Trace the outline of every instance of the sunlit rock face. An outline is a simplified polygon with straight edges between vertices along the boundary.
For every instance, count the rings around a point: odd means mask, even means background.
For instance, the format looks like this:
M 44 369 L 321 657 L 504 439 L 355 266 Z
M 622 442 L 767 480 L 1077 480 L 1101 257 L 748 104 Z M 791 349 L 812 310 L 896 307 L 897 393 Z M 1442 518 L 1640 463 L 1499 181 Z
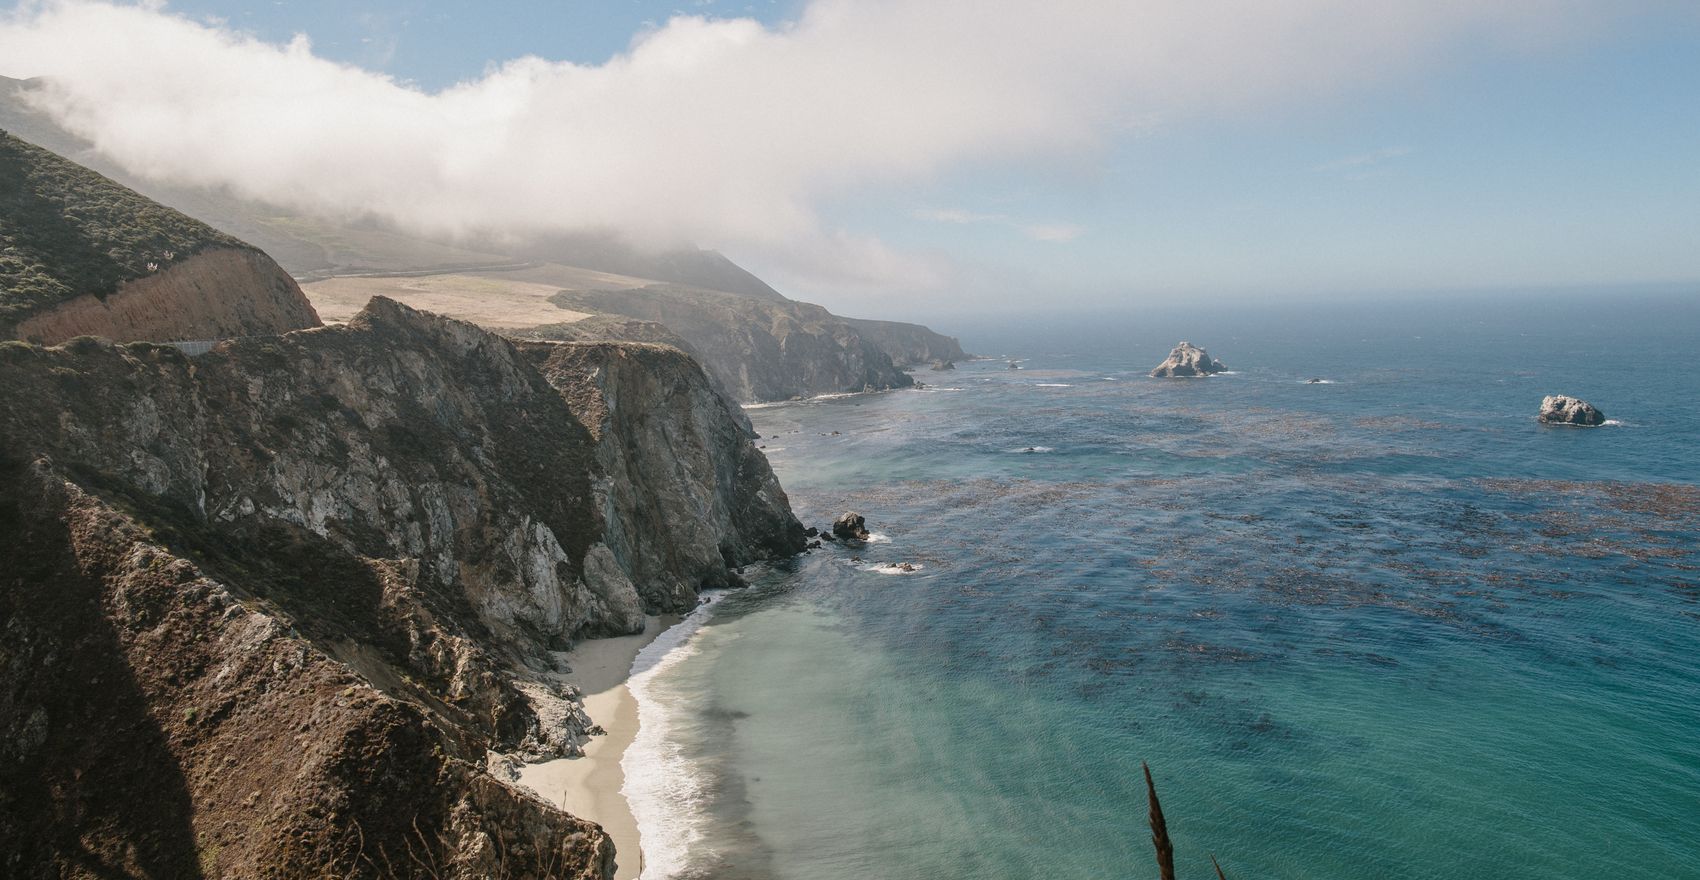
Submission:
M 1183 340 L 1171 352 L 1165 361 L 1149 373 L 1153 377 L 1165 378 L 1205 376 L 1226 371 L 1227 367 L 1219 361 L 1212 359 L 1206 350 Z
M 1600 410 L 1587 402 L 1573 397 L 1562 395 L 1549 395 L 1543 399 L 1538 417 L 1539 422 L 1545 424 L 1589 427 L 1603 425 L 1607 418 Z

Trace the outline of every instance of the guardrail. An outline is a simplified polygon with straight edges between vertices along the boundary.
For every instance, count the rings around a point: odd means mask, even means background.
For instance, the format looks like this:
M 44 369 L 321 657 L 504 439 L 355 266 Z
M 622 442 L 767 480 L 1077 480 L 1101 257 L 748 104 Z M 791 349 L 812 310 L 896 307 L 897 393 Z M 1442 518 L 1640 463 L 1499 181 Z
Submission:
M 224 339 L 173 341 L 161 343 L 176 348 L 184 354 L 191 357 L 202 355 L 207 353 L 220 342 L 225 341 Z

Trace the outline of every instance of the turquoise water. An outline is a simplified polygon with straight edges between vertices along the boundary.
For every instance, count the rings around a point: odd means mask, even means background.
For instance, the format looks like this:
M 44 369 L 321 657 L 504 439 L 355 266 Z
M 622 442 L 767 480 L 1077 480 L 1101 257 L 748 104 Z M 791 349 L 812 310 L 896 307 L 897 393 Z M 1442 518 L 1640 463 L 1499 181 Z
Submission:
M 1700 877 L 1700 311 L 1690 299 L 1634 299 L 1598 305 L 1555 302 L 1156 315 L 1140 321 L 1014 321 L 960 329 L 969 348 L 1023 359 L 1017 372 L 998 359 L 919 376 L 929 389 L 751 409 L 766 450 L 804 521 L 821 526 L 844 507 L 860 510 L 884 540 L 855 552 L 830 545 L 724 596 L 648 678 L 641 694 L 647 727 L 667 733 L 628 754 L 627 769 L 661 766 L 690 784 L 650 790 L 638 816 L 656 853 L 647 875 L 747 878 L 1154 877 L 1138 762 L 1153 766 L 1184 877 L 1208 877 L 1213 852 L 1232 878 Z M 1181 337 L 1206 346 L 1236 372 L 1206 380 L 1149 380 L 1142 375 Z M 1542 428 L 1532 418 L 1544 393 L 1572 393 L 1597 403 L 1617 424 L 1593 430 Z

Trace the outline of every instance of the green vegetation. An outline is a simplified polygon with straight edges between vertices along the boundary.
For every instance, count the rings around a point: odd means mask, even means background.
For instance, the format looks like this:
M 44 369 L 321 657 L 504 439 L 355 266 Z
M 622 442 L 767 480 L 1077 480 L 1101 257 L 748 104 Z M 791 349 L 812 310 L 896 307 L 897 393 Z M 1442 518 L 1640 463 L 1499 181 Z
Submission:
M 0 131 L 0 327 L 84 293 L 105 297 L 125 281 L 144 276 L 211 246 L 246 247 L 243 243 L 185 215 L 154 202 L 80 165 Z

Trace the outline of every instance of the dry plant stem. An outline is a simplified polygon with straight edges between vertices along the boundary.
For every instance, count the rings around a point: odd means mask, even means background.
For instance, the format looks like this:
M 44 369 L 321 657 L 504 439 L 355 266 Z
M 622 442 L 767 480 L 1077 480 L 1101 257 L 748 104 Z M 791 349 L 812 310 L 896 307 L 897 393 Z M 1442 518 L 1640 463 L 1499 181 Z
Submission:
M 1156 851 L 1161 880 L 1176 880 L 1172 845 L 1166 829 L 1166 825 L 1148 764 L 1141 763 L 1148 789 L 1149 815 L 1153 845 Z

